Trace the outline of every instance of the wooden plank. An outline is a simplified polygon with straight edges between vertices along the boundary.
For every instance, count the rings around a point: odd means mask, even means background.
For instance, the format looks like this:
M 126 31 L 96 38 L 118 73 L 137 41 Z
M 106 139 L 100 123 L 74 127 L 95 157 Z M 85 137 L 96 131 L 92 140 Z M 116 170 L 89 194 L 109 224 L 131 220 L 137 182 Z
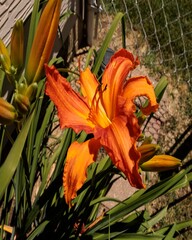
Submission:
M 23 19 L 24 22 L 30 14 L 31 13 L 34 1 L 35 0 L 1 0 L 0 3 L 0 37 L 4 42 L 7 46 L 8 45 L 10 41 L 11 31 L 10 31 L 15 23 L 16 20 L 19 19 Z

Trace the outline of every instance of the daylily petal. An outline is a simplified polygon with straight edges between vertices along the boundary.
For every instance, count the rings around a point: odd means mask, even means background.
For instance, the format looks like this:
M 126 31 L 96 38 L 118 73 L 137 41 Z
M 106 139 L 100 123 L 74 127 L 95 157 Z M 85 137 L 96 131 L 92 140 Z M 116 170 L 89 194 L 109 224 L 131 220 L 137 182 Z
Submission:
M 58 110 L 58 115 L 60 120 L 60 124 L 61 128 L 67 127 L 69 128 L 73 128 L 74 131 L 78 133 L 79 132 L 83 130 L 84 130 L 88 133 L 91 133 L 93 131 L 94 125 L 91 121 L 88 120 L 89 112 L 90 110 L 88 105 L 84 98 L 82 97 L 72 89 L 70 85 L 65 78 L 62 77 L 56 69 L 54 66 L 50 67 L 46 65 L 45 67 L 46 71 L 47 82 L 46 83 L 46 88 L 45 92 L 49 96 L 56 106 Z
M 80 81 L 81 87 L 81 91 L 84 97 L 87 97 L 88 101 L 89 104 L 91 105 L 92 100 L 95 94 L 99 84 L 96 78 L 90 70 L 88 67 L 86 70 L 81 72 L 80 75 Z
M 104 128 L 108 127 L 111 123 L 111 121 L 108 117 L 104 108 L 102 104 L 102 98 L 103 90 L 98 87 L 98 88 L 92 100 L 90 112 L 89 116 L 89 120 L 95 124 L 96 126 L 100 126 L 100 127 Z
M 95 161 L 100 145 L 99 141 L 93 138 L 83 143 L 74 142 L 69 148 L 64 169 L 63 182 L 64 187 L 65 199 L 67 204 L 71 205 L 71 200 L 75 198 L 77 194 L 77 191 L 81 188 L 85 181 L 87 177 L 87 172 L 86 174 L 87 168 L 88 166 Z
M 103 104 L 109 118 L 111 119 L 116 116 L 117 104 L 117 96 L 122 93 L 121 92 L 123 87 L 123 83 L 130 70 L 134 69 L 138 63 L 137 59 L 135 62 L 133 55 L 129 52 L 124 49 L 121 49 L 121 50 L 115 53 L 106 67 L 106 68 L 103 75 L 102 82 L 103 88 L 107 88 L 106 89 L 103 93 Z
M 156 101 L 156 97 L 154 91 L 154 89 L 150 81 L 147 77 L 143 76 L 138 76 L 140 77 L 134 77 L 129 79 L 126 84 L 124 88 L 123 95 L 127 100 L 127 105 L 126 107 L 129 111 L 131 103 L 131 107 L 133 102 L 136 97 L 141 96 L 145 96 L 149 99 L 149 103 L 147 107 L 143 108 L 141 108 L 142 112 L 146 115 L 148 115 L 152 112 L 154 112 L 156 111 L 158 107 L 158 103 Z
M 96 138 L 100 138 L 101 145 L 105 148 L 111 159 L 116 167 L 124 173 L 133 187 L 142 188 L 144 187 L 140 176 L 138 170 L 138 164 L 140 157 L 140 153 L 136 149 L 136 139 L 140 134 L 140 130 L 138 126 L 137 121 L 132 121 L 129 126 L 119 117 L 117 117 L 110 126 L 105 129 L 96 129 L 95 136 Z
M 89 120 L 95 124 L 105 128 L 106 127 L 111 123 L 102 104 L 102 97 L 103 91 L 100 84 L 97 80 L 93 73 L 91 72 L 89 68 L 86 69 L 86 70 L 80 73 L 80 77 L 81 91 L 83 95 L 86 99 L 87 100 L 90 107 L 90 109 Z

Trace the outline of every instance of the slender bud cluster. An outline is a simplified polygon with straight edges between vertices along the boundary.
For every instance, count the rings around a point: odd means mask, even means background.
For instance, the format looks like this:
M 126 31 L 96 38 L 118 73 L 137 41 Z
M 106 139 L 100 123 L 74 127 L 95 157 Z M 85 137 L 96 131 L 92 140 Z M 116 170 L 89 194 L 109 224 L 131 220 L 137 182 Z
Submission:
M 61 0 L 49 0 L 46 5 L 43 11 L 35 33 L 34 38 L 30 52 L 29 59 L 26 65 L 26 69 L 24 69 L 24 61 L 25 63 L 24 54 L 24 32 L 22 19 L 15 22 L 11 36 L 10 48 L 10 52 L 1 39 L 0 40 L 0 69 L 4 71 L 7 78 L 14 88 L 13 105 L 9 104 L 8 102 L 1 98 L 0 105 L 0 124 L 7 124 L 12 122 L 16 120 L 21 120 L 23 116 L 27 114 L 30 108 L 32 102 L 36 97 L 37 90 L 38 86 L 37 84 L 41 79 L 43 75 L 44 69 L 44 64 L 48 63 L 52 50 L 56 36 L 59 22 L 60 14 Z
M 28 86 L 22 83 L 17 85 L 16 93 L 14 95 L 14 102 L 17 109 L 21 115 L 23 115 L 27 113 L 30 107 L 31 102 L 33 101 L 36 95 L 37 91 L 37 83 L 33 83 Z

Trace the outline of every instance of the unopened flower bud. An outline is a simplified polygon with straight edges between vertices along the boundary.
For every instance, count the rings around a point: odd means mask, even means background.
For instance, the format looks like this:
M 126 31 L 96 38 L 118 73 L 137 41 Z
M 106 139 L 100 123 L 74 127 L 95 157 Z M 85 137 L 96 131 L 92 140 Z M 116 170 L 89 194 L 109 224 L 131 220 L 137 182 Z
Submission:
M 21 114 L 26 114 L 28 111 L 30 106 L 30 102 L 28 97 L 24 95 L 17 93 L 16 93 L 14 97 L 14 102 L 16 106 L 16 107 Z
M 35 82 L 31 84 L 30 84 L 26 90 L 25 94 L 31 102 L 35 99 L 38 87 L 37 83 Z
M 139 146 L 137 150 L 141 153 L 141 157 L 139 163 L 139 165 L 141 165 L 145 162 L 152 158 L 157 152 L 160 148 L 160 146 L 156 144 L 144 144 L 140 146 L 140 148 Z
M 1 98 L 0 99 L 0 123 L 5 125 L 13 123 L 13 122 L 17 119 L 18 115 L 16 111 L 16 110 L 12 104 L 8 103 L 5 99 Z
M 140 168 L 144 171 L 158 172 L 172 170 L 170 169 L 174 169 L 182 165 L 180 160 L 174 157 L 167 155 L 156 155 L 148 161 L 145 162 L 140 165 Z
M 23 55 L 24 47 L 24 38 L 23 21 L 21 20 L 17 20 L 19 21 L 16 21 L 15 25 L 14 25 L 11 37 L 11 53 L 10 51 L 11 64 L 17 69 L 17 73 L 18 73 L 22 70 L 24 59 L 24 53 Z
M 0 224 L 0 229 L 2 229 L 7 232 L 12 234 L 13 230 L 13 227 L 9 226 L 4 224 L 2 227 Z
M 41 79 L 44 69 L 44 63 L 48 63 L 52 50 L 56 36 L 58 27 L 60 14 L 61 0 L 49 0 L 45 8 L 44 9 L 37 27 L 30 53 L 28 63 L 26 69 L 25 75 L 27 82 L 29 85 L 33 82 L 37 82 Z
M 23 83 L 17 83 L 16 86 L 16 92 L 20 94 L 25 95 L 26 90 L 27 88 L 27 84 Z
M 2 65 L 3 70 L 7 73 L 9 73 L 10 72 L 11 62 L 8 50 L 7 49 L 2 40 L 0 38 L 0 65 Z

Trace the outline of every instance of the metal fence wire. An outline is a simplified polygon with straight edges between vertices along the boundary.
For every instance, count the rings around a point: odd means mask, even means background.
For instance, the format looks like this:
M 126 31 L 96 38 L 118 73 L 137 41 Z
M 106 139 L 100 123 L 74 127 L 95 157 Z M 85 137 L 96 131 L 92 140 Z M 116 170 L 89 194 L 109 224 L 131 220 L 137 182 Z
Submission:
M 125 31 L 126 49 L 131 51 L 136 56 L 138 56 L 141 63 L 134 74 L 132 71 L 131 74 L 142 75 L 148 75 L 155 86 L 161 76 L 166 76 L 169 83 L 164 96 L 160 104 L 158 111 L 154 114 L 145 131 L 145 136 L 153 136 L 153 141 L 160 144 L 164 152 L 168 152 L 172 149 L 171 155 L 175 153 L 177 148 L 182 146 L 184 150 L 180 151 L 186 155 L 187 159 L 191 159 L 192 155 L 191 143 L 188 150 L 185 143 L 192 137 L 192 43 L 192 0 L 88 0 L 98 17 L 97 38 L 95 45 L 99 48 L 102 44 L 105 37 L 114 19 L 115 15 L 119 12 L 124 13 L 125 25 Z M 121 24 L 115 32 L 109 47 L 115 51 L 119 49 L 123 46 L 122 35 L 122 27 Z M 180 136 L 183 136 L 182 142 Z
M 106 20 L 110 26 L 111 20 L 111 16 L 120 11 L 125 14 L 126 26 L 126 34 L 128 39 L 132 39 L 132 41 L 128 40 L 127 47 L 133 49 L 140 58 L 144 59 L 145 62 L 153 68 L 159 69 L 163 73 L 167 72 L 179 82 L 182 81 L 187 82 L 190 87 L 192 86 L 192 0 L 109 0 L 100 0 L 100 7 L 101 11 L 100 24 L 101 28 L 105 27 L 105 33 L 106 31 L 106 26 L 103 26 L 103 22 L 106 16 Z

